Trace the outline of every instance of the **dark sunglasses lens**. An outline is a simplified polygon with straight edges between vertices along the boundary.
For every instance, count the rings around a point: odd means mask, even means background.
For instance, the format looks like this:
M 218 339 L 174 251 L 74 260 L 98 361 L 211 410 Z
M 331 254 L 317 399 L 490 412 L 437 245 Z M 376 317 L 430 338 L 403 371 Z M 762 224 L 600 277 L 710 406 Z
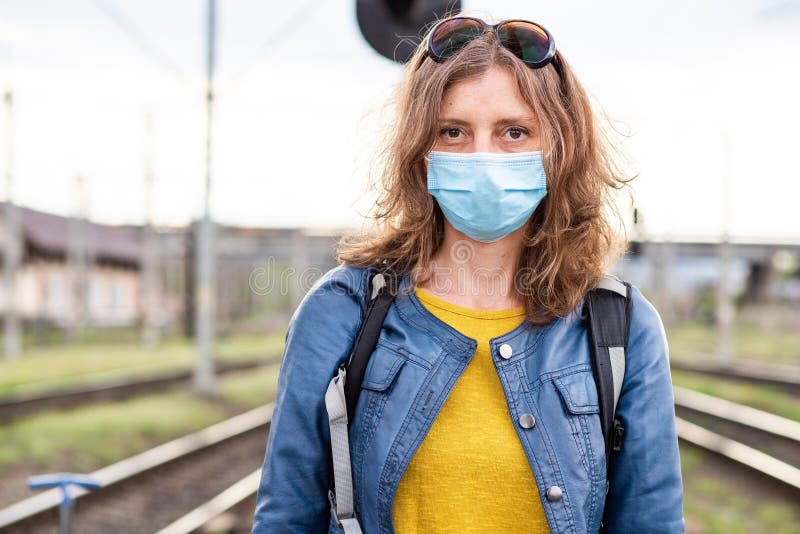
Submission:
M 478 20 L 463 18 L 458 18 L 443 22 L 435 29 L 430 41 L 430 51 L 436 56 L 443 59 L 452 56 L 465 45 L 473 39 L 483 33 L 483 26 Z
M 497 34 L 502 44 L 525 62 L 538 63 L 546 59 L 550 48 L 550 41 L 546 32 L 544 29 L 530 22 L 512 21 L 500 25 L 497 29 Z

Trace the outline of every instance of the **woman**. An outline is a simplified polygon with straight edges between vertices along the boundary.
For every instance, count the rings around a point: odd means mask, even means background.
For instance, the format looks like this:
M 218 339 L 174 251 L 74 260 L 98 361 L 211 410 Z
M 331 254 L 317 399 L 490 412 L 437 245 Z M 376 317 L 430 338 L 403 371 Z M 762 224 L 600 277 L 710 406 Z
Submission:
M 586 324 L 581 314 L 583 300 L 623 249 L 606 214 L 610 190 L 624 186 L 593 116 L 587 96 L 544 27 L 522 20 L 490 26 L 475 18 L 454 17 L 436 24 L 410 61 L 397 97 L 397 122 L 384 152 L 383 193 L 377 205 L 378 234 L 358 241 L 341 240 L 340 265 L 324 274 L 302 301 L 290 321 L 252 531 L 258 532 L 351 532 L 356 522 L 364 532 L 597 532 L 602 527 L 611 532 L 683 532 L 682 488 L 666 340 L 659 314 L 635 287 L 631 287 L 632 304 L 624 380 L 615 413 L 625 426 L 623 446 L 607 467 Z M 331 441 L 324 395 L 332 376 L 349 354 L 365 312 L 370 272 L 387 266 L 399 276 L 393 299 L 365 373 L 349 436 L 355 517 L 336 517 L 336 494 L 329 504 Z

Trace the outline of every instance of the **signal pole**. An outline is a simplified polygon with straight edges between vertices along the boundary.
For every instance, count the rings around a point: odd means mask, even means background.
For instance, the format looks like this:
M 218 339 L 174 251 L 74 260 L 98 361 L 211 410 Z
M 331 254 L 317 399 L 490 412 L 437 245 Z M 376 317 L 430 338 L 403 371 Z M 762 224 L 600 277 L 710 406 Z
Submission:
M 197 357 L 193 383 L 195 391 L 202 394 L 214 394 L 216 390 L 213 355 L 215 335 L 216 284 L 214 244 L 214 228 L 210 213 L 210 208 L 212 149 L 212 117 L 214 98 L 213 89 L 215 58 L 216 0 L 208 0 L 207 41 L 206 120 L 206 152 L 203 215 L 198 228 L 198 246 L 196 256 L 196 288 L 195 292 L 196 326 L 195 330 Z
M 4 280 L 5 310 L 3 351 L 6 360 L 12 360 L 17 358 L 21 352 L 21 343 L 20 322 L 18 313 L 16 296 L 17 278 L 21 256 L 21 229 L 19 208 L 14 204 L 13 181 L 13 96 L 11 91 L 6 91 L 5 96 L 6 118 L 7 123 L 5 176 L 6 188 L 4 261 Z

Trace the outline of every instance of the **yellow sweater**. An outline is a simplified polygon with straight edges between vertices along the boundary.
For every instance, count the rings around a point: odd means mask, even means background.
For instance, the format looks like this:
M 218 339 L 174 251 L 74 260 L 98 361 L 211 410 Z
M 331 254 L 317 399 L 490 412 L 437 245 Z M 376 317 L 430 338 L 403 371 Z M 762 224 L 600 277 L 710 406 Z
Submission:
M 477 340 L 477 349 L 471 361 L 455 385 L 400 482 L 393 506 L 393 521 L 397 534 L 478 533 L 492 532 L 513 533 L 550 533 L 532 472 L 509 414 L 505 396 L 490 354 L 489 340 L 512 330 L 525 319 L 524 306 L 502 310 L 478 310 L 457 306 L 441 299 L 420 288 L 415 288 L 415 294 L 431 313 L 463 334 Z

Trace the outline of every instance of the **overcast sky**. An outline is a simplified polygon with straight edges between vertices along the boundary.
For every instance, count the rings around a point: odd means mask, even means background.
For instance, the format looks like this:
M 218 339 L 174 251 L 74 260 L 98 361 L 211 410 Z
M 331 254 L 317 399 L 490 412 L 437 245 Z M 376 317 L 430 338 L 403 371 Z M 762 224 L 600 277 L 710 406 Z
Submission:
M 638 174 L 633 190 L 650 232 L 682 239 L 719 236 L 727 197 L 730 234 L 741 239 L 800 239 L 800 163 L 800 101 L 800 2 L 789 0 L 744 1 L 724 0 L 651 2 L 621 1 L 540 2 L 464 1 L 465 9 L 496 18 L 529 18 L 546 26 L 594 99 L 620 130 L 629 134 L 624 146 Z M 91 218 L 106 222 L 142 222 L 144 215 L 145 116 L 152 112 L 155 219 L 163 224 L 183 224 L 200 214 L 204 173 L 204 0 L 0 0 L 0 91 L 13 90 L 15 99 L 15 198 L 24 205 L 65 214 L 77 211 L 76 174 L 85 177 Z M 372 52 L 357 30 L 354 0 L 280 2 L 220 0 L 213 198 L 213 217 L 225 223 L 265 226 L 357 226 L 373 200 L 365 191 L 371 144 L 383 117 L 376 112 L 401 74 L 400 67 Z M 5 110 L 1 111 L 0 143 L 5 146 Z M 3 150 L 0 168 L 7 168 Z

